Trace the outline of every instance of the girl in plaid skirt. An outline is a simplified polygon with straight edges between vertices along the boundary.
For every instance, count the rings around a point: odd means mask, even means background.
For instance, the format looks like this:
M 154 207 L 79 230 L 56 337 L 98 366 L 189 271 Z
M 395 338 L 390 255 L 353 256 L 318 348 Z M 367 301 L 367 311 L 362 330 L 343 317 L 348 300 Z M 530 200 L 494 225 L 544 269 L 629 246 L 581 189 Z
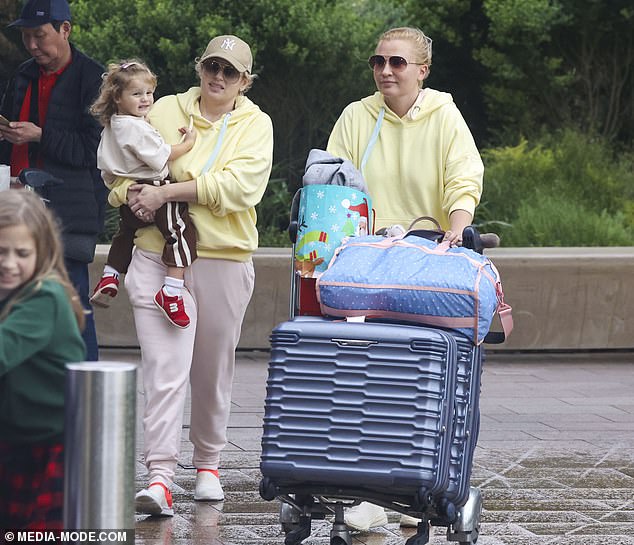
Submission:
M 0 531 L 24 529 L 39 530 L 62 529 L 64 452 L 63 445 L 65 364 L 85 360 L 85 347 L 79 330 L 84 326 L 83 308 L 65 270 L 57 223 L 36 194 L 25 190 L 4 191 L 0 200 Z

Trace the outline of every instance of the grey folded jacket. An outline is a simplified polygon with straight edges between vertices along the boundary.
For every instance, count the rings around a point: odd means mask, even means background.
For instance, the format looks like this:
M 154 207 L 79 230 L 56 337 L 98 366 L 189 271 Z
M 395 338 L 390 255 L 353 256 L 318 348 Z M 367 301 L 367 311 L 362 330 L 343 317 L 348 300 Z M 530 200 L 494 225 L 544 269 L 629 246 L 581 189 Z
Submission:
M 345 186 L 353 188 L 368 194 L 368 189 L 362 174 L 349 160 L 345 160 L 334 156 L 327 151 L 316 149 L 312 149 L 309 153 L 306 164 L 305 171 L 302 180 L 303 185 L 320 184 Z

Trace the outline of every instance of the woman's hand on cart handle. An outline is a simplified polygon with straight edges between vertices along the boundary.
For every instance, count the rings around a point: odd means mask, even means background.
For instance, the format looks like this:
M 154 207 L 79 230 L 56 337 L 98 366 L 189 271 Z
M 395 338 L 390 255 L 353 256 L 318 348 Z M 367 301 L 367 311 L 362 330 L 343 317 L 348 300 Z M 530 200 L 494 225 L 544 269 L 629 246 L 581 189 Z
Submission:
M 499 246 L 500 242 L 500 239 L 498 235 L 494 233 L 490 233 L 480 234 L 475 226 L 472 225 L 465 228 L 462 234 L 462 246 L 481 254 L 485 248 L 493 248 Z

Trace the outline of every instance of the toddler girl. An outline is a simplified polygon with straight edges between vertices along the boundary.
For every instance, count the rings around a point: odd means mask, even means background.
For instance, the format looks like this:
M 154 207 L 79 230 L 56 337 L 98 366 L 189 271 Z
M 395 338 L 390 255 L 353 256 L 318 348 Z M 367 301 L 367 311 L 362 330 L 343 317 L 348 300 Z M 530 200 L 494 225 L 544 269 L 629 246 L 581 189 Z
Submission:
M 3 192 L 0 202 L 0 492 L 0 529 L 61 530 L 63 523 L 63 484 L 64 454 L 63 445 L 65 364 L 83 361 L 87 355 L 80 331 L 84 324 L 84 312 L 78 296 L 67 276 L 57 224 L 38 196 L 30 191 L 17 189 Z
M 146 65 L 135 59 L 110 65 L 104 79 L 99 96 L 91 110 L 104 127 L 97 155 L 97 165 L 106 184 L 110 187 L 117 177 L 130 178 L 138 182 L 159 185 L 168 184 L 168 161 L 177 159 L 193 148 L 197 133 L 191 128 L 180 128 L 181 142 L 171 145 L 167 144 L 160 135 L 145 119 L 154 101 L 153 95 L 156 85 L 156 77 Z M 187 327 L 190 321 L 183 304 L 184 271 L 196 258 L 196 232 L 190 220 L 187 202 L 168 202 L 151 215 L 138 210 L 136 216 L 126 204 L 119 203 L 112 193 L 109 200 L 113 206 L 119 206 L 120 220 L 118 232 L 114 235 L 102 277 L 92 293 L 91 302 L 99 306 L 108 307 L 110 299 L 118 294 L 119 274 L 127 272 L 131 259 L 136 230 L 154 222 L 165 239 L 162 259 L 168 269 L 164 284 L 154 297 L 154 302 L 171 323 L 181 328 Z

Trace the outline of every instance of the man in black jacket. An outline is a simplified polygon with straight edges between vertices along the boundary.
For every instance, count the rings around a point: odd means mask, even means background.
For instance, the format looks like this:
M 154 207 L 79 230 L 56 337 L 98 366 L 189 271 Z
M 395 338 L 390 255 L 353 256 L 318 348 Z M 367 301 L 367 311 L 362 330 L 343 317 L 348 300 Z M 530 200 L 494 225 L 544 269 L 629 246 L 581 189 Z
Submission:
M 41 168 L 62 180 L 63 184 L 45 189 L 42 195 L 61 220 L 66 266 L 85 307 L 89 312 L 84 337 L 88 351 L 88 359 L 97 360 L 98 354 L 95 327 L 89 300 L 88 264 L 93 260 L 97 236 L 102 229 L 106 190 L 96 166 L 96 152 L 100 139 L 101 127 L 88 111 L 98 94 L 104 68 L 70 44 L 71 16 L 67 0 L 29 0 L 24 7 L 20 18 L 9 25 L 20 29 L 24 45 L 32 58 L 21 65 L 8 84 L 0 106 L 0 113 L 11 121 L 8 127 L 0 125 L 0 163 L 11 165 L 11 176 L 17 176 L 22 169 L 29 167 Z

